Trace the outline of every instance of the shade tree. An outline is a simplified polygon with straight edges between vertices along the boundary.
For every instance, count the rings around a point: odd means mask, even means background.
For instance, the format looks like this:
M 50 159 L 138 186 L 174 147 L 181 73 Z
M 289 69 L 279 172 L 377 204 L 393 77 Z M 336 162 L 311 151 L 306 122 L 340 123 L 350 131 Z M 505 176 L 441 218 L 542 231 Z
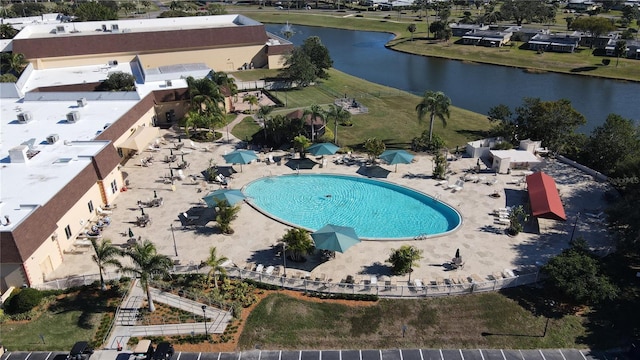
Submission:
M 305 256 L 310 253 L 314 246 L 312 239 L 308 231 L 298 228 L 288 229 L 287 231 L 280 240 L 285 244 L 285 257 L 288 251 L 290 258 L 294 261 L 303 261 Z
M 402 245 L 399 249 L 392 249 L 389 258 L 385 261 L 391 264 L 392 270 L 393 275 L 404 275 L 412 272 L 414 268 L 419 266 L 418 262 L 422 257 L 422 251 L 413 246 L 406 245 Z

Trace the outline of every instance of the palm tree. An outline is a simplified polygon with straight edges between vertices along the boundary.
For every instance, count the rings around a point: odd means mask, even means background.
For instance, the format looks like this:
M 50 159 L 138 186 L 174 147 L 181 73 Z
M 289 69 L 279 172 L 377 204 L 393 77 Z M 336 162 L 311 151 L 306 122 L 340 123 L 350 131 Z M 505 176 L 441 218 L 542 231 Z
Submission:
M 188 85 L 188 90 L 191 102 L 191 108 L 201 113 L 213 113 L 217 110 L 220 110 L 220 104 L 223 104 L 222 108 L 224 108 L 225 97 L 220 91 L 219 86 L 212 80 L 205 78 L 196 80 L 192 77 L 188 77 L 186 80 Z
M 305 150 L 305 149 L 311 145 L 311 144 L 310 140 L 303 135 L 299 135 L 299 136 L 294 137 L 293 141 L 292 141 L 294 149 L 299 150 L 300 152 L 300 159 L 304 158 Z
M 451 100 L 442 92 L 426 91 L 421 102 L 416 107 L 418 119 L 421 123 L 428 112 L 430 116 L 429 137 L 429 141 L 432 141 L 434 121 L 436 117 L 442 120 L 444 126 L 448 125 L 445 118 L 449 118 L 450 116 L 449 108 L 451 104 Z
M 286 250 L 291 251 L 291 259 L 294 261 L 302 261 L 305 255 L 309 253 L 314 246 L 309 232 L 303 229 L 295 228 L 293 229 L 289 229 L 282 238 L 281 241 L 286 244 Z
M 224 234 L 233 234 L 234 232 L 230 225 L 233 220 L 237 219 L 240 208 L 238 205 L 231 206 L 227 201 L 223 200 L 224 201 L 216 201 L 217 205 L 217 209 L 216 221 L 220 230 Z
M 243 97 L 243 102 L 245 102 L 249 104 L 250 108 L 249 107 L 249 112 L 253 111 L 252 110 L 252 107 L 260 103 L 259 102 L 258 97 L 252 94 L 248 94 Z
M 207 276 L 208 280 L 207 282 L 210 283 L 212 278 L 213 278 L 214 287 L 218 288 L 217 281 L 218 283 L 218 278 L 217 274 L 219 273 L 223 276 L 226 275 L 226 269 L 222 264 L 229 260 L 228 258 L 223 256 L 217 257 L 217 251 L 216 247 L 211 247 L 209 251 L 209 257 L 203 262 L 212 269 L 210 269 Z
M 256 115 L 261 121 L 262 119 L 264 137 L 265 142 L 267 140 L 266 121 L 268 116 L 272 111 L 273 109 L 274 108 L 268 105 L 262 105 L 258 110 Z
M 121 269 L 123 272 L 133 274 L 140 278 L 140 282 L 147 295 L 148 306 L 150 312 L 156 311 L 150 292 L 149 283 L 152 278 L 157 275 L 167 275 L 169 270 L 173 265 L 171 260 L 167 255 L 158 254 L 155 245 L 147 239 L 142 244 L 137 243 L 131 248 L 122 253 L 133 261 L 133 266 L 125 266 Z
M 103 274 L 106 266 L 112 266 L 120 268 L 122 264 L 115 258 L 122 254 L 120 250 L 113 246 L 109 239 L 103 239 L 99 244 L 95 238 L 90 239 L 92 245 L 95 253 L 92 257 L 93 261 L 97 264 L 99 268 L 100 282 L 102 291 L 106 291 L 106 285 Z
M 621 56 L 626 55 L 627 49 L 627 42 L 624 40 L 618 40 L 615 45 L 616 65 L 616 67 L 618 67 L 619 59 Z
M 25 58 L 23 54 L 19 53 L 2 53 L 2 71 L 6 73 L 11 73 L 18 77 L 26 67 L 29 63 Z
M 392 270 L 393 274 L 398 275 L 403 275 L 408 273 L 409 277 L 414 268 L 419 266 L 418 262 L 422 257 L 422 251 L 413 246 L 404 245 L 397 249 L 392 249 L 391 255 L 387 261 L 392 264 Z
M 326 126 L 324 112 L 320 106 L 316 104 L 312 104 L 309 109 L 306 109 L 303 113 L 303 118 L 310 117 L 311 129 L 311 142 L 315 142 L 315 128 L 314 124 L 316 119 L 319 118 L 323 121 L 323 126 Z
M 326 118 L 334 118 L 334 143 L 338 146 L 338 140 L 337 136 L 338 132 L 338 123 L 343 124 L 350 124 L 351 113 L 347 110 L 340 106 L 333 105 L 329 105 L 329 109 L 326 113 Z

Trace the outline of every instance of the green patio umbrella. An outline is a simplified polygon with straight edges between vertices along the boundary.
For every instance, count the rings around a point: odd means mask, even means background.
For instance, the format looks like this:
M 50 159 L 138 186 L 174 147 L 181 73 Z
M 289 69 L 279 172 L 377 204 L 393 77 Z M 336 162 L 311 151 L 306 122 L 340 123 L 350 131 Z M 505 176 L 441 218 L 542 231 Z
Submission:
M 211 192 L 202 198 L 206 202 L 207 206 L 211 208 L 216 208 L 217 204 L 216 200 L 221 201 L 226 201 L 232 206 L 244 200 L 246 197 L 240 190 L 234 189 L 220 189 Z
M 222 156 L 227 163 L 234 164 L 241 164 L 241 173 L 242 171 L 242 165 L 247 164 L 254 160 L 258 159 L 258 155 L 254 151 L 250 150 L 236 150 L 228 154 Z
M 311 234 L 317 249 L 332 251 L 337 251 L 343 253 L 350 247 L 360 242 L 360 240 L 356 234 L 354 229 L 350 227 L 339 226 L 330 224 L 328 224 Z
M 334 154 L 339 150 L 339 147 L 331 143 L 319 143 L 312 145 L 308 148 L 307 147 L 307 152 L 308 152 L 315 156 L 333 155 Z
M 411 154 L 404 150 L 386 150 L 378 157 L 390 165 L 396 165 L 395 172 L 397 172 L 397 164 L 410 164 L 415 156 Z

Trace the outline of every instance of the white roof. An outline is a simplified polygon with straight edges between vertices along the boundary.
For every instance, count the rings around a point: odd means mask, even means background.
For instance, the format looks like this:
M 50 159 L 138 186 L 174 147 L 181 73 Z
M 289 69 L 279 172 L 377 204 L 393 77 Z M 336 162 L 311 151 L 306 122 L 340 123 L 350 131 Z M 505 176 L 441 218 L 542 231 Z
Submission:
M 533 154 L 531 152 L 520 150 L 510 149 L 512 150 L 490 150 L 491 155 L 500 159 L 504 159 L 509 158 L 511 163 L 537 163 L 541 161 Z
M 132 71 L 130 63 L 119 63 L 113 67 L 104 62 L 104 64 L 46 69 L 42 70 L 33 70 L 33 72 L 26 80 L 22 89 L 23 94 L 40 87 L 44 87 L 99 82 L 104 81 L 112 72 L 119 72 L 132 73 Z
M 135 100 L 117 101 L 89 101 L 86 107 L 79 108 L 76 101 L 24 101 L 24 99 L 0 99 L 0 161 L 2 165 L 0 172 L 0 218 L 4 222 L 4 215 L 10 216 L 11 223 L 10 227 L 0 227 L 0 231 L 9 230 L 27 216 L 36 207 L 45 204 L 91 162 L 91 157 L 99 153 L 109 142 L 99 141 L 92 141 L 104 128 L 106 124 L 113 123 L 139 101 Z M 28 142 L 32 143 L 32 149 L 39 152 L 26 163 L 10 163 L 9 150 Z M 26 111 L 30 112 L 33 120 L 26 124 L 18 123 L 18 114 Z M 81 116 L 77 123 L 66 123 L 66 115 L 72 111 L 78 111 Z M 46 138 L 55 133 L 60 137 L 56 143 L 47 145 Z
M 43 38 L 61 36 L 75 36 L 94 35 L 102 33 L 109 34 L 116 32 L 124 33 L 131 32 L 152 32 L 221 27 L 230 27 L 246 25 L 261 25 L 261 23 L 241 15 L 234 14 L 230 15 L 203 16 L 149 19 L 109 20 L 103 21 L 81 22 L 50 24 L 33 24 L 25 27 L 14 39 Z

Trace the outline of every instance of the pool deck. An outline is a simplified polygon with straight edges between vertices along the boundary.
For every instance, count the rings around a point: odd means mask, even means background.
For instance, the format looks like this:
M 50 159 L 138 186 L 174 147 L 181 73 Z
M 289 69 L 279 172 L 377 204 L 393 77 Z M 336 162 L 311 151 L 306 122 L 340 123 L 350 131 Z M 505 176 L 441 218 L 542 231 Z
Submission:
M 431 195 L 451 205 L 461 213 L 463 220 L 461 227 L 451 234 L 419 240 L 397 241 L 363 241 L 328 262 L 321 262 L 318 256 L 311 256 L 306 263 L 287 262 L 287 269 L 308 271 L 313 278 L 324 274 L 335 282 L 351 276 L 390 275 L 390 267 L 386 261 L 392 249 L 407 244 L 423 250 L 423 258 L 412 274 L 412 279 L 420 278 L 426 283 L 451 275 L 446 266 L 459 248 L 465 264 L 464 268 L 455 271 L 456 276 L 478 276 L 483 279 L 490 279 L 492 274 L 506 270 L 534 272 L 537 264 L 542 263 L 566 248 L 575 229 L 574 237 L 582 236 L 595 248 L 603 252 L 612 251 L 612 241 L 603 222 L 585 215 L 577 217 L 578 212 L 598 212 L 605 207 L 603 196 L 608 187 L 576 169 L 554 160 L 547 160 L 540 168 L 555 179 L 569 219 L 565 222 L 542 220 L 536 225 L 528 224 L 524 232 L 514 237 L 504 234 L 505 226 L 494 223 L 493 210 L 523 203 L 527 200 L 526 186 L 517 182 L 523 178 L 522 171 L 515 171 L 510 175 L 479 174 L 489 180 L 497 180 L 495 185 L 465 181 L 463 190 L 455 192 L 448 190 L 431 178 L 432 161 L 430 155 L 418 154 L 411 165 L 399 165 L 396 173 L 393 166 L 381 165 L 392 172 L 384 179 Z M 231 225 L 235 232 L 231 235 L 220 235 L 213 220 L 198 228 L 183 229 L 177 215 L 191 209 L 190 213 L 203 210 L 201 199 L 208 191 L 218 189 L 219 185 L 204 183 L 201 172 L 207 168 L 211 160 L 220 166 L 226 166 L 222 154 L 233 151 L 238 143 L 237 139 L 208 145 L 208 152 L 201 143 L 198 149 L 185 149 L 184 159 L 191 164 L 184 172 L 186 179 L 175 181 L 175 191 L 162 180 L 169 172 L 169 164 L 162 161 L 175 144 L 176 136 L 171 130 L 161 130 L 166 142 L 158 152 L 144 152 L 128 162 L 123 169 L 130 184 L 128 191 L 120 193 L 111 217 L 113 223 L 104 230 L 103 236 L 119 246 L 127 243 L 129 227 L 137 237 L 155 242 L 159 252 L 170 256 L 182 264 L 198 264 L 207 257 L 210 247 L 216 246 L 219 255 L 224 255 L 239 266 L 249 263 L 278 266 L 283 263 L 274 246 L 285 233 L 288 227 L 269 218 L 246 204 L 242 204 L 238 217 Z M 229 187 L 239 189 L 258 177 L 296 173 L 295 168 L 261 161 L 242 166 L 242 172 L 235 173 Z M 65 261 L 47 280 L 59 279 L 74 275 L 96 274 L 98 269 L 90 256 L 92 249 L 79 254 L 65 254 Z M 347 174 L 359 176 L 360 165 L 338 165 L 330 161 L 335 157 L 328 156 L 328 166 L 298 171 L 306 173 Z M 152 200 L 154 189 L 163 200 L 163 206 L 143 209 L 151 218 L 151 224 L 145 227 L 137 227 L 134 222 L 141 212 L 136 202 Z M 450 178 L 453 182 L 476 164 L 476 159 L 464 158 L 449 163 L 455 173 Z M 151 156 L 156 160 L 148 167 L 140 166 L 141 158 Z M 171 225 L 173 225 L 177 253 L 175 257 Z M 274 158 L 284 155 L 285 151 L 272 151 Z M 491 196 L 496 190 L 501 196 L 497 198 Z M 180 162 L 180 151 L 173 150 Z M 399 276 L 398 283 L 407 279 Z M 268 156 L 260 153 L 263 160 Z

